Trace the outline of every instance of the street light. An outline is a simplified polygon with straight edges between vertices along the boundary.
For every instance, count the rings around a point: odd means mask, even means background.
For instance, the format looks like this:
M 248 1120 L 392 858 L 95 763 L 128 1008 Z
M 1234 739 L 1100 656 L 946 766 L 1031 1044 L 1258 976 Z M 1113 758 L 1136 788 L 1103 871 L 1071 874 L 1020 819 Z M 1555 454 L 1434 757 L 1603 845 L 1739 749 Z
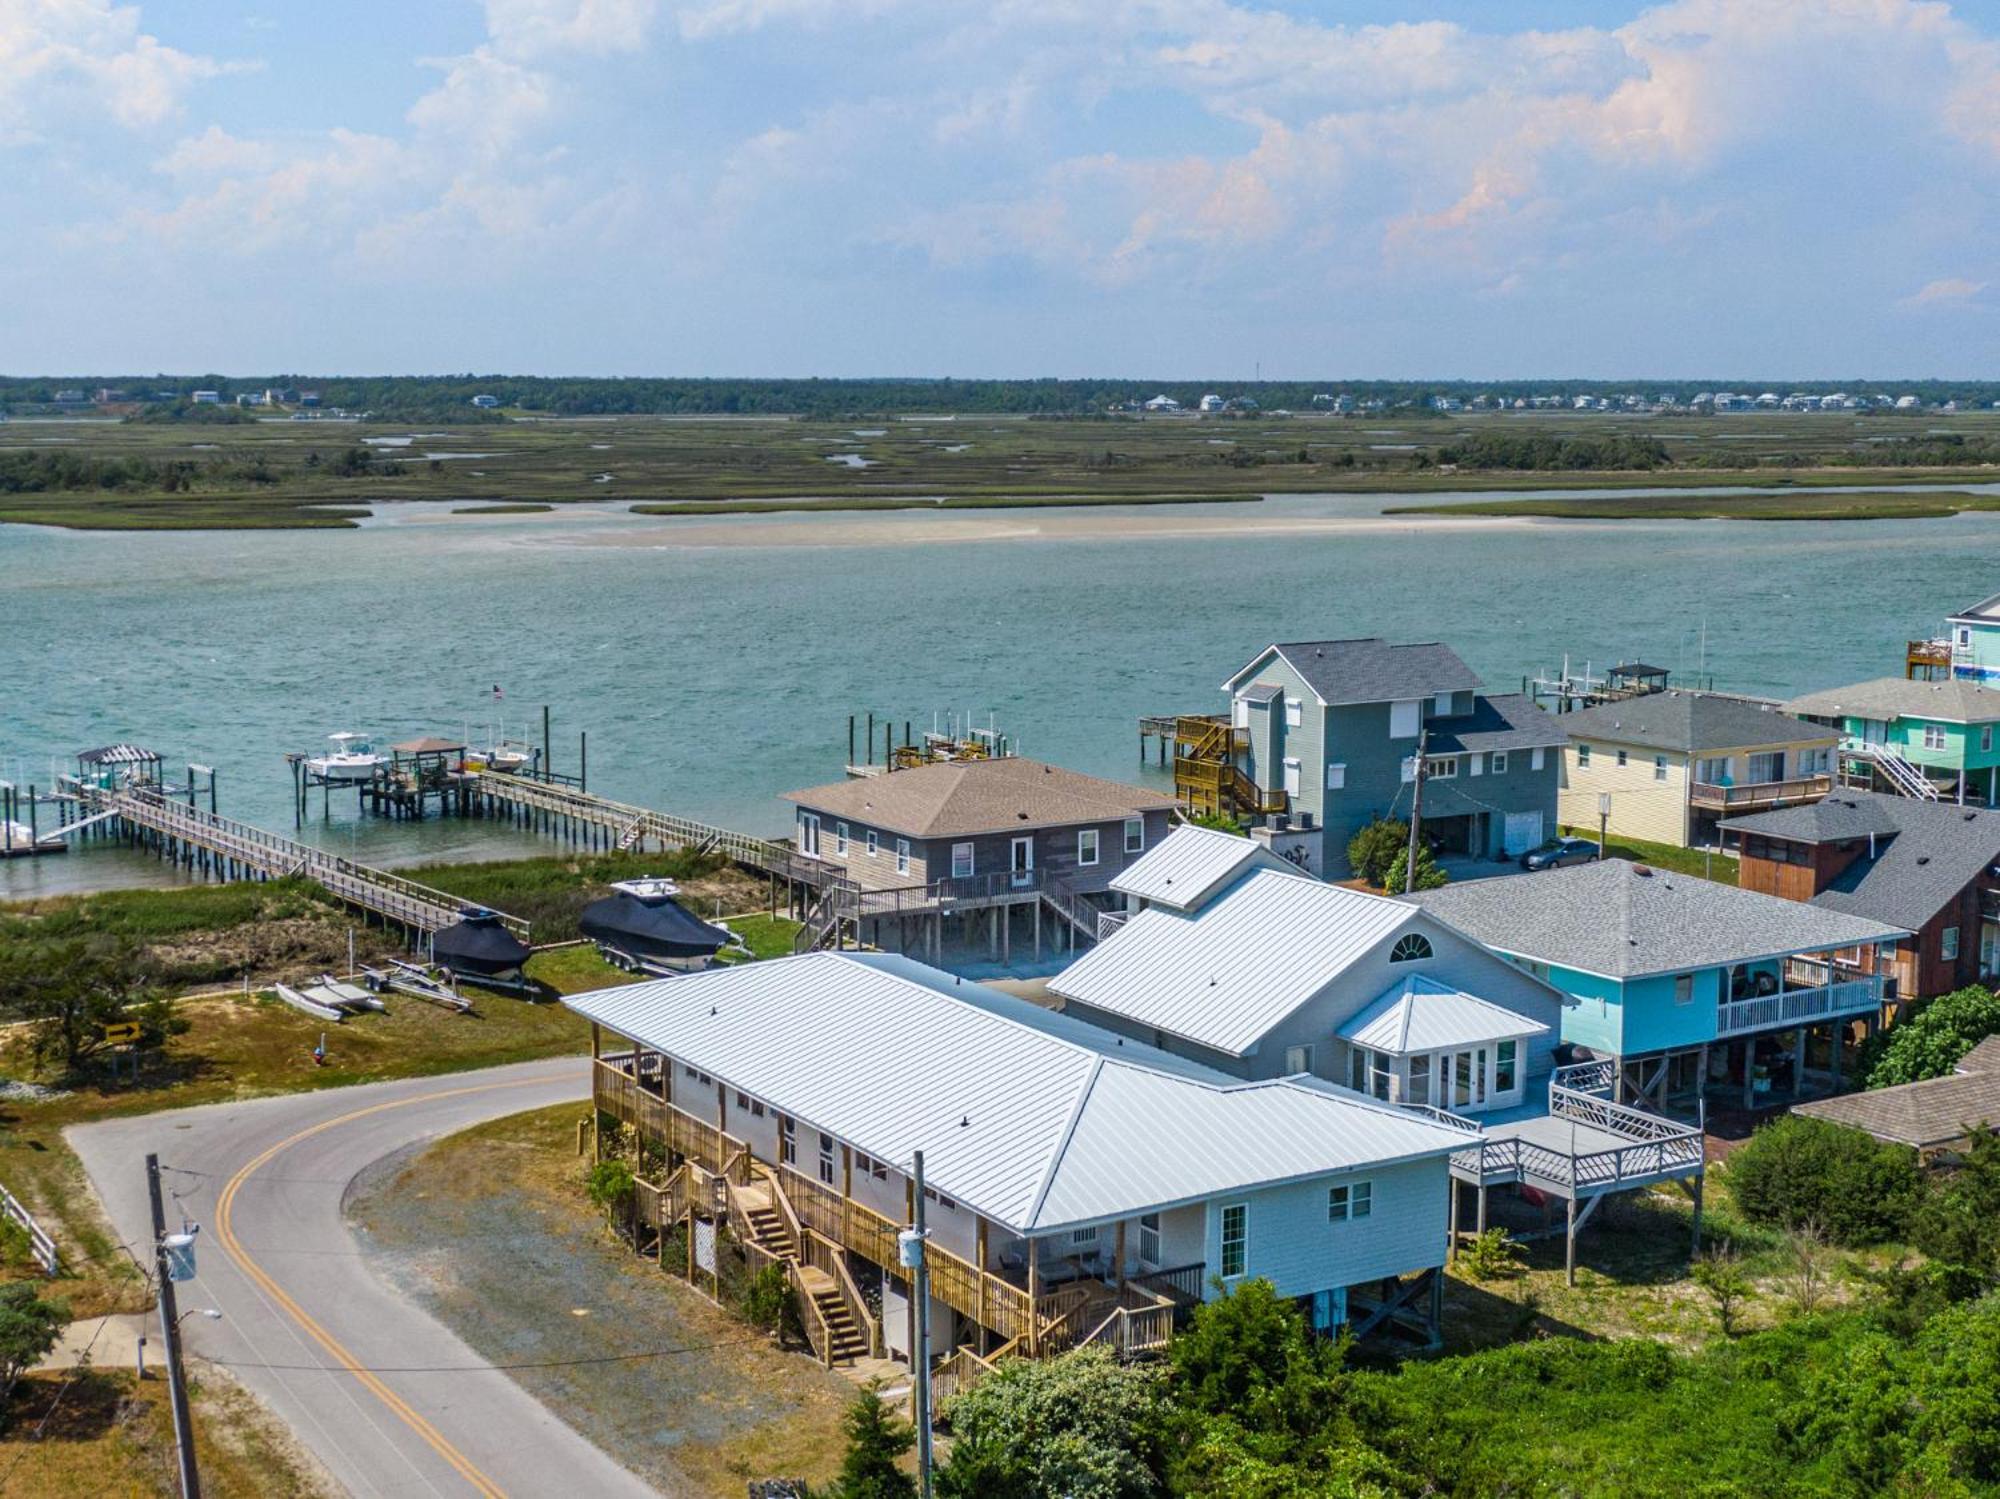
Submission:
M 1598 841 L 1597 861 L 1602 861 L 1605 855 L 1605 848 L 1608 835 L 1608 819 L 1611 811 L 1612 797 L 1610 792 L 1600 792 L 1598 796 L 1598 809 L 1600 821 L 1600 837 Z

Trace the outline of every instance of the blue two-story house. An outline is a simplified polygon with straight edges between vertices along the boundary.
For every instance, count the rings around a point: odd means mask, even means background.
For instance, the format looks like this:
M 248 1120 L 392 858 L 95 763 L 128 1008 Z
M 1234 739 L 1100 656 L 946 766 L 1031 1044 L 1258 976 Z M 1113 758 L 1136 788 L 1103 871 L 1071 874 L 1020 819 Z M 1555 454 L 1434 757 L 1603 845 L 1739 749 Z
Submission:
M 1414 803 L 1414 771 L 1420 743 L 1426 760 L 1421 819 L 1440 853 L 1499 859 L 1523 853 L 1554 833 L 1565 731 L 1556 719 L 1519 694 L 1485 694 L 1478 677 L 1446 644 L 1395 644 L 1375 638 L 1280 643 L 1269 645 L 1222 684 L 1230 699 L 1230 752 L 1253 786 L 1293 823 L 1320 833 L 1320 859 L 1306 862 L 1309 871 L 1331 879 L 1348 875 L 1347 843 L 1357 830 L 1380 817 L 1408 819 Z
M 1534 874 L 1470 881 L 1416 894 L 1412 900 L 1580 1001 L 1562 1011 L 1562 1039 L 1617 1066 L 1615 1095 L 1667 1107 L 1714 1090 L 1749 1106 L 1801 1096 L 1809 1085 L 1838 1086 L 1844 1047 L 1858 1023 L 1873 1029 L 1882 1016 L 1881 979 L 1862 964 L 1863 948 L 1893 949 L 1911 933 L 1878 921 L 1615 859 Z

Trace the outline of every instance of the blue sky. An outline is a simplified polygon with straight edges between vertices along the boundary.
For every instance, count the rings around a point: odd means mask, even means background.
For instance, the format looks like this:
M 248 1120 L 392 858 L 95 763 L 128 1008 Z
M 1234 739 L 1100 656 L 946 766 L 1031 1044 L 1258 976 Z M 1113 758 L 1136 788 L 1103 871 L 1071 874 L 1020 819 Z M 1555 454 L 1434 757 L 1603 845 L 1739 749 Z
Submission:
M 337 5 L 0 0 L 0 368 L 10 373 L 222 371 L 1249 377 L 1993 376 L 2000 307 L 2000 5 L 1874 0 L 1669 0 L 1665 3 L 1245 3 L 1241 0 L 350 0 Z

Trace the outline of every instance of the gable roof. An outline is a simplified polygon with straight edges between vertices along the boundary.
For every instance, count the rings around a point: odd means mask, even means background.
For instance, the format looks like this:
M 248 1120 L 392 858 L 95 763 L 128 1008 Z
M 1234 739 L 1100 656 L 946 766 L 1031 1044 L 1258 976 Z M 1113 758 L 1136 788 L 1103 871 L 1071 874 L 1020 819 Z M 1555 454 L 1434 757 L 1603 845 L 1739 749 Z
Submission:
M 1253 839 L 1193 824 L 1181 824 L 1111 881 L 1111 890 L 1183 912 L 1194 909 L 1225 884 L 1256 867 L 1291 872 L 1293 866 Z
M 1614 701 L 1562 715 L 1562 722 L 1571 740 L 1591 740 L 1694 754 L 1805 742 L 1834 741 L 1837 733 L 1741 699 L 1676 691 L 1668 691 Z
M 1496 950 L 1600 976 L 1625 979 L 1905 938 L 1908 928 L 1613 859 L 1559 869 L 1467 881 L 1405 897 Z
M 807 808 L 922 839 L 1027 831 L 1039 827 L 1108 822 L 1177 806 L 1173 797 L 1018 757 L 932 764 L 785 793 L 782 799 Z
M 1946 1076 L 1797 1104 L 1793 1111 L 1861 1129 L 1879 1139 L 1923 1149 L 1944 1145 L 1967 1136 L 1974 1126 L 2000 1121 L 2000 1038 L 1988 1037 L 1972 1048 Z
M 1261 1038 L 1357 959 L 1408 924 L 1414 912 L 1398 901 L 1321 882 L 1303 874 L 1262 869 L 1249 873 L 1193 915 L 1155 907 L 1139 913 L 1048 983 L 1050 991 L 1062 997 L 1233 1056 L 1253 1055 Z
M 1371 1050 L 1407 1055 L 1545 1034 L 1552 1028 L 1519 1013 L 1423 975 L 1408 975 L 1335 1030 L 1338 1036 Z
M 1966 887 L 2000 862 L 2000 812 L 1876 793 L 1840 792 L 1813 807 L 1788 809 L 1724 822 L 1728 830 L 1818 844 L 1875 836 L 1875 855 L 1861 854 L 1812 899 L 1813 905 L 1919 929 L 1960 896 Z M 1803 813 L 1820 813 L 1817 818 L 1798 817 Z
M 1951 620 L 1973 622 L 2000 620 L 2000 594 L 1995 594 L 1966 609 L 1950 616 Z
M 1562 719 L 1545 711 L 1522 694 L 1476 695 L 1471 714 L 1427 719 L 1428 750 L 1431 754 L 1476 753 L 1543 747 L 1559 747 L 1570 742 Z
M 1964 724 L 2000 721 L 2000 691 L 1968 679 L 1958 678 L 1929 682 L 1898 677 L 1884 677 L 1804 695 L 1785 703 L 1785 712 L 1823 717 L 1852 717 L 1885 721 L 1906 717 Z
M 1266 648 L 1222 685 L 1229 691 L 1274 652 L 1291 665 L 1322 704 L 1333 706 L 1419 699 L 1447 692 L 1480 689 L 1480 680 L 1450 648 L 1440 643 L 1393 644 L 1374 638 L 1276 643 Z
M 565 997 L 564 1003 L 589 1019 L 686 1062 L 885 1161 L 904 1164 L 921 1148 L 932 1186 L 1014 1232 L 1040 1232 L 1292 1179 L 1447 1153 L 1466 1144 L 1466 1134 L 1347 1092 L 1295 1080 L 1251 1085 L 894 954 L 813 953 Z

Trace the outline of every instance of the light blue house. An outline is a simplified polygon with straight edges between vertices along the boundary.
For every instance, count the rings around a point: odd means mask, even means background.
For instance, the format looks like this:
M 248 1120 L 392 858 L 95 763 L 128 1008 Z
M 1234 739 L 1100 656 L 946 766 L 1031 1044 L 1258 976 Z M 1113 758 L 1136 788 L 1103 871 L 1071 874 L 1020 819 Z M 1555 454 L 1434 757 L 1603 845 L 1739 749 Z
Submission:
M 1979 681 L 2000 680 L 2000 594 L 1996 594 L 1962 612 L 1949 617 L 1948 625 L 1953 677 Z
M 1874 1026 L 1882 1010 L 1881 978 L 1861 970 L 1864 947 L 1894 949 L 1910 932 L 1877 921 L 1620 860 L 1610 860 L 1534 874 L 1474 881 L 1416 894 L 1415 902 L 1579 1000 L 1562 1013 L 1562 1040 L 1617 1064 L 1613 1095 L 1651 1101 L 1664 1110 L 1670 1098 L 1695 1099 L 1712 1088 L 1726 1088 L 1747 1106 L 1802 1094 L 1811 1070 L 1837 1086 L 1843 1046 L 1857 1021 Z

